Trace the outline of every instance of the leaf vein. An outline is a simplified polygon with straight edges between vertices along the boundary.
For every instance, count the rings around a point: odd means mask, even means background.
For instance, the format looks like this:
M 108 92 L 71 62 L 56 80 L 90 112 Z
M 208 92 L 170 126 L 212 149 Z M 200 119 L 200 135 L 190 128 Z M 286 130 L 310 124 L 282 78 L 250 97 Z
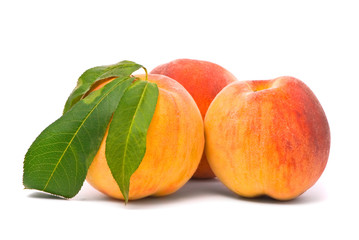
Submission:
M 72 143 L 78 133 L 84 124 L 91 115 L 92 113 L 103 100 L 105 98 L 121 83 L 122 83 L 122 81 L 118 81 L 120 82 L 116 84 L 107 92 L 102 96 L 98 103 L 96 103 L 96 104 L 85 117 L 83 121 L 82 121 L 80 125 L 75 132 L 74 135 L 69 142 L 60 158 L 56 164 L 50 176 L 43 189 L 44 192 L 46 189 L 53 176 L 53 175 L 68 149 Z

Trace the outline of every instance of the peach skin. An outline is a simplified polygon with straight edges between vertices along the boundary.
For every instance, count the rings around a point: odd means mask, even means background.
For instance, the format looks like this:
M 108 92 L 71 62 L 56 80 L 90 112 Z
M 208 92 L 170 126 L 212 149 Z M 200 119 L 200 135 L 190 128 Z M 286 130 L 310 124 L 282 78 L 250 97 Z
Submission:
M 131 200 L 143 198 L 149 196 L 164 196 L 175 192 L 181 187 L 190 179 L 197 168 L 203 152 L 204 144 L 204 138 L 203 121 L 194 100 L 190 95 L 179 83 L 168 77 L 160 75 L 148 74 L 148 81 L 156 83 L 159 89 L 159 95 L 155 111 L 147 133 L 146 152 L 141 164 L 131 177 L 130 182 L 129 199 Z M 87 180 L 93 187 L 106 194 L 114 198 L 123 199 L 121 192 L 108 167 L 105 154 L 106 133 L 99 150 L 92 163 L 88 171 Z M 92 91 L 97 89 L 107 83 L 110 79 L 95 86 Z M 139 74 L 138 78 L 144 80 L 145 76 Z
M 174 79 L 184 86 L 194 99 L 200 111 L 203 118 L 203 120 L 210 104 L 216 95 L 227 85 L 238 80 L 229 71 L 218 65 L 210 62 L 190 59 L 178 59 L 158 66 L 151 71 L 151 73 L 166 75 Z M 193 177 L 196 178 L 213 178 L 215 176 L 208 164 L 205 154 L 204 153 L 198 168 Z
M 217 177 L 232 191 L 244 197 L 254 197 L 262 195 L 266 195 L 279 200 L 287 200 L 295 198 L 314 185 L 324 171 L 329 156 L 330 144 L 330 132 L 328 122 L 323 109 L 313 92 L 301 81 L 292 77 L 280 77 L 272 80 L 237 82 L 229 85 L 220 92 L 210 106 L 205 118 L 205 128 L 206 144 L 205 151 L 210 165 Z

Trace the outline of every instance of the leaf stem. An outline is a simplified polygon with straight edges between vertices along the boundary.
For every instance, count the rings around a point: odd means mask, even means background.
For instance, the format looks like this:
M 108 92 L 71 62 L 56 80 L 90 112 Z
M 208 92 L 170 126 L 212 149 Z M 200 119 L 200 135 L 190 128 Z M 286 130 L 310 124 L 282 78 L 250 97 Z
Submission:
M 148 72 L 146 68 L 142 66 L 143 70 L 144 68 L 145 74 L 145 80 L 148 81 Z

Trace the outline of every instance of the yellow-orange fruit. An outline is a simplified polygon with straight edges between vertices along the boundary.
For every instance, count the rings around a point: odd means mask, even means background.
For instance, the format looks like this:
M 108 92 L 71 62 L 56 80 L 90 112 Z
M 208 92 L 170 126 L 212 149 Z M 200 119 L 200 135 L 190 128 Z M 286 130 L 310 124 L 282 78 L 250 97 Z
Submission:
M 194 99 L 204 119 L 205 115 L 210 104 L 217 94 L 227 85 L 238 80 L 228 70 L 212 62 L 190 59 L 178 59 L 158 66 L 151 71 L 151 73 L 166 75 L 174 79 L 184 86 Z M 205 154 L 204 153 L 202 159 L 193 177 L 196 178 L 213 178 L 215 176 L 208 164 Z
M 190 94 L 178 83 L 169 77 L 153 74 L 148 74 L 148 81 L 156 83 L 159 89 L 159 95 L 155 111 L 147 133 L 146 144 L 146 153 L 140 165 L 131 177 L 130 181 L 129 200 L 144 198 L 151 195 L 158 196 L 162 196 L 170 194 L 174 192 L 184 185 L 191 177 L 197 168 L 201 158 L 204 146 L 204 137 L 203 122 L 199 110 Z M 87 176 L 87 180 L 93 187 L 110 196 L 116 198 L 123 199 L 121 192 L 111 173 L 106 161 L 105 152 L 105 146 L 107 135 L 107 131 L 99 150 L 90 167 Z M 95 90 L 108 82 L 106 81 L 92 89 Z M 146 79 L 144 75 L 136 76 L 142 80 Z
M 264 81 L 252 81 L 232 83 L 223 89 L 214 100 L 208 109 L 205 120 L 206 153 L 210 166 L 219 179 L 230 189 L 241 196 L 250 197 L 265 195 L 281 200 L 287 200 L 295 198 L 307 190 L 318 180 L 325 168 L 328 159 L 330 146 L 330 133 L 327 118 L 318 100 L 310 89 L 301 81 L 291 77 L 281 77 L 272 80 Z

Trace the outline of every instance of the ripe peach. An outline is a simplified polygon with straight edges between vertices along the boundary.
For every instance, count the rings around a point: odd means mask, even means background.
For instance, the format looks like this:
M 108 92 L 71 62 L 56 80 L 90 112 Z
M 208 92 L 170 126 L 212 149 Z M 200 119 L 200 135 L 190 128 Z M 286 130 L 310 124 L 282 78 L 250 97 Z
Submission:
M 148 81 L 156 83 L 159 89 L 159 95 L 155 111 L 147 133 L 146 152 L 144 157 L 139 167 L 131 177 L 130 181 L 129 200 L 143 198 L 151 195 L 158 196 L 162 196 L 170 194 L 174 192 L 184 185 L 191 177 L 197 168 L 200 161 L 204 146 L 204 137 L 203 122 L 199 110 L 190 94 L 178 83 L 170 78 L 162 75 L 148 74 Z M 105 155 L 105 145 L 107 136 L 107 132 L 101 144 L 100 148 L 91 165 L 88 171 L 87 180 L 91 185 L 100 191 L 112 197 L 116 198 L 123 199 L 121 192 L 108 167 Z M 108 81 L 95 87 L 94 91 L 108 82 Z M 145 79 L 145 75 L 138 75 L 139 79 Z
M 190 59 L 178 59 L 159 66 L 152 70 L 151 73 L 166 75 L 181 83 L 192 96 L 197 104 L 204 120 L 205 115 L 210 104 L 216 95 L 227 85 L 237 80 L 229 71 L 218 65 L 210 62 Z M 215 177 L 207 162 L 205 154 L 204 153 L 202 159 L 198 168 L 194 175 L 195 178 L 211 178 Z
M 216 176 L 230 189 L 243 197 L 253 197 L 261 195 L 267 195 L 278 200 L 287 200 L 295 198 L 307 190 L 318 180 L 325 168 L 328 159 L 330 146 L 330 131 L 326 116 L 318 100 L 310 89 L 301 81 L 291 77 L 280 77 L 273 80 L 238 82 L 229 85 L 220 92 L 209 107 L 205 120 L 205 128 L 206 144 L 205 151 L 210 165 Z

